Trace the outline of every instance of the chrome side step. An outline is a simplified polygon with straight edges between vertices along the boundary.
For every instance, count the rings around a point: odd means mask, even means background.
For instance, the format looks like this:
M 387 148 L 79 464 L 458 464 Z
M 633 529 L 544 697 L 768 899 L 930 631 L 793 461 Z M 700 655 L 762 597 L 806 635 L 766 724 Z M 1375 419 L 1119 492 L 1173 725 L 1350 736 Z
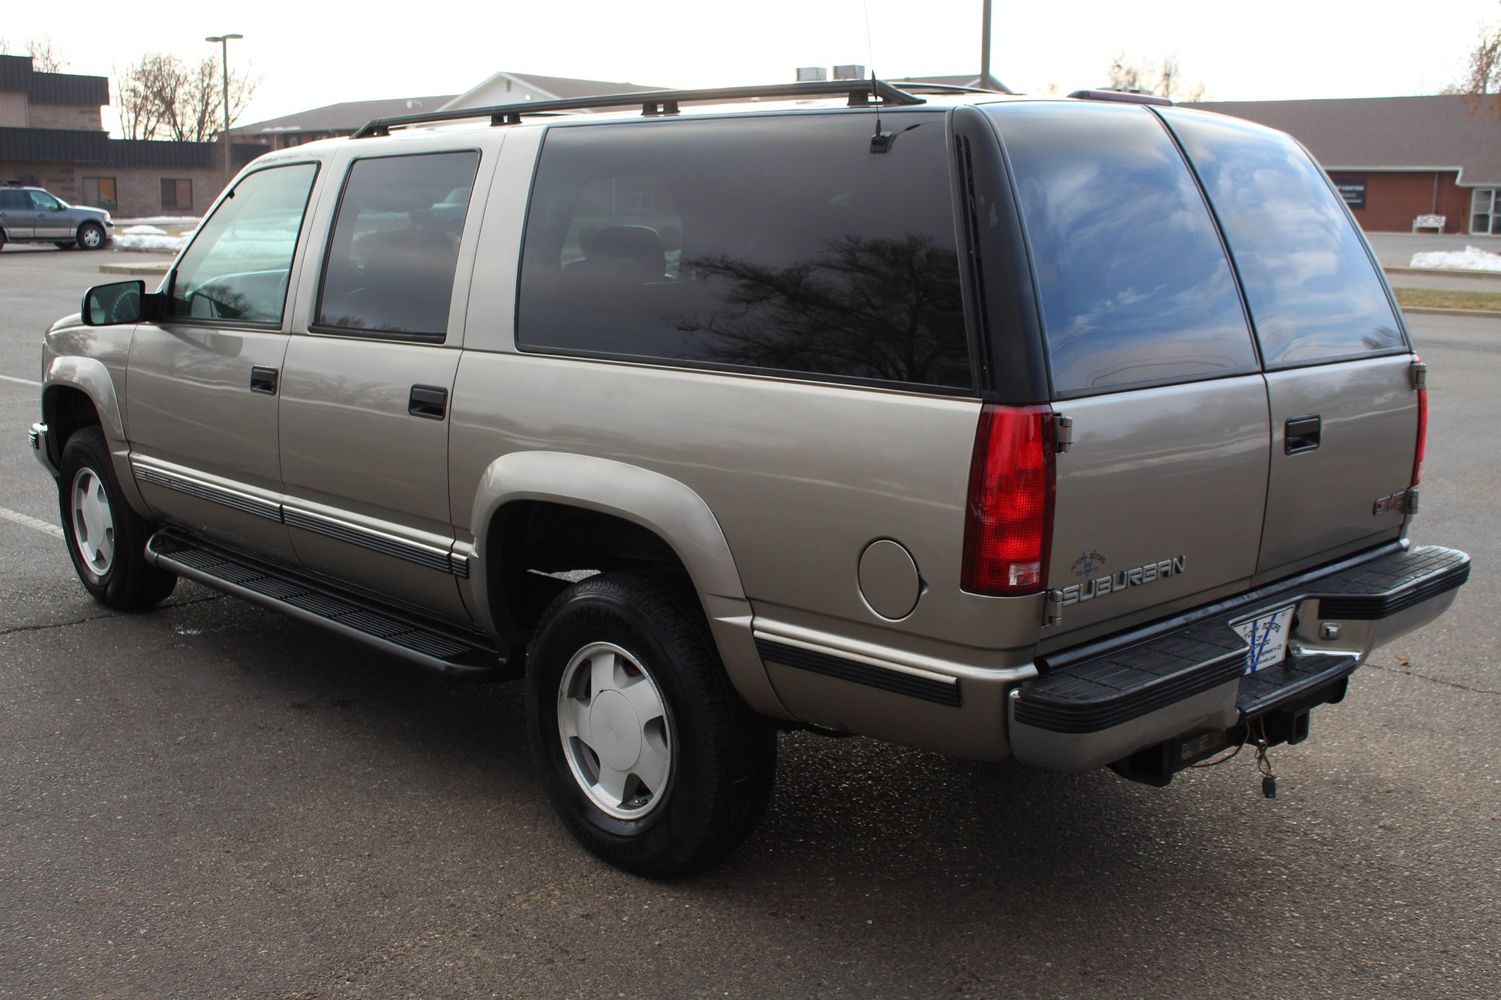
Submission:
M 320 580 L 263 562 L 172 528 L 157 531 L 146 544 L 146 558 L 159 568 L 335 632 L 440 673 L 477 678 L 511 676 L 505 656 L 478 633 L 432 621 L 334 587 Z

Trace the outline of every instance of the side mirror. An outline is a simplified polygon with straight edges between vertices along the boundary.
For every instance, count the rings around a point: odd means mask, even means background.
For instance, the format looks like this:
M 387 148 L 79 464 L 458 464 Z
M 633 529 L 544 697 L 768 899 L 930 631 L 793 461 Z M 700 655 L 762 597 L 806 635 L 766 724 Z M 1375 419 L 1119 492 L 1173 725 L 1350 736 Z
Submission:
M 146 294 L 141 280 L 131 280 L 100 285 L 90 288 L 84 295 L 81 312 L 84 323 L 91 326 L 103 326 L 139 323 L 148 318 L 159 296 Z

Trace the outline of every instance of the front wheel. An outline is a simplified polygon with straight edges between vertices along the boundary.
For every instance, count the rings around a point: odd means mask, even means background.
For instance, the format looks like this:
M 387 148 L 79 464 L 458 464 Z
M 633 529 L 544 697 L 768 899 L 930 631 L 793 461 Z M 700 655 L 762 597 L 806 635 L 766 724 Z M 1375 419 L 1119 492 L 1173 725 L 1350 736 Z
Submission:
M 106 236 L 105 231 L 98 223 L 88 222 L 80 225 L 77 236 L 77 245 L 86 250 L 95 250 L 100 248 L 104 245 Z
M 693 593 L 671 582 L 633 571 L 590 578 L 565 590 L 546 611 L 527 655 L 527 711 L 529 739 L 549 797 L 569 831 L 590 851 L 616 866 L 646 877 L 670 877 L 694 872 L 728 854 L 754 829 L 769 801 L 775 771 L 775 733 L 746 708 L 728 681 Z
M 116 610 L 143 610 L 160 602 L 172 592 L 178 578 L 151 565 L 145 558 L 145 543 L 152 528 L 124 500 L 103 433 L 97 425 L 82 428 L 68 438 L 60 459 L 59 504 L 64 536 L 73 565 L 83 585 L 96 600 Z

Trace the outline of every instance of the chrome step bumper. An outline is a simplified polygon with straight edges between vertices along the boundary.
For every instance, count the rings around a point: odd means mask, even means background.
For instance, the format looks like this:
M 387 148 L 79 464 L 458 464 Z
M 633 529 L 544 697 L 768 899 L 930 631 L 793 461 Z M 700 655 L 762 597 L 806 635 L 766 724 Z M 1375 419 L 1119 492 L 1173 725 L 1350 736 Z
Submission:
M 1012 690 L 1007 703 L 1012 754 L 1024 762 L 1052 770 L 1079 771 L 1113 764 L 1160 745 L 1173 755 L 1167 774 L 1227 744 L 1243 726 L 1270 719 L 1280 742 L 1302 739 L 1309 707 L 1342 698 L 1348 678 L 1375 647 L 1437 618 L 1469 576 L 1470 558 L 1460 551 L 1433 546 L 1387 552 L 1273 585 L 1190 619 L 1154 626 L 1054 658 L 1039 677 Z M 1247 675 L 1251 651 L 1232 625 L 1289 606 L 1296 608 L 1285 662 Z

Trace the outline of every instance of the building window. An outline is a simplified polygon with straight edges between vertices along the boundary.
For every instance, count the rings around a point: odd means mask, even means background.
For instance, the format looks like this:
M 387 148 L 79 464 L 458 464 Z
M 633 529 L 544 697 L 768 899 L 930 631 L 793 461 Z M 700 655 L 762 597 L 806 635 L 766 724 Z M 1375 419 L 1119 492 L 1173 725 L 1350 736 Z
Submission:
M 192 188 L 190 179 L 174 178 L 162 178 L 161 183 L 161 201 L 163 210 L 192 210 Z
M 83 177 L 82 182 L 82 200 L 86 205 L 114 211 L 118 207 L 117 200 L 116 178 L 111 177 Z
M 1501 189 L 1477 189 L 1472 192 L 1472 200 L 1469 232 L 1473 235 L 1501 235 L 1501 199 Z

